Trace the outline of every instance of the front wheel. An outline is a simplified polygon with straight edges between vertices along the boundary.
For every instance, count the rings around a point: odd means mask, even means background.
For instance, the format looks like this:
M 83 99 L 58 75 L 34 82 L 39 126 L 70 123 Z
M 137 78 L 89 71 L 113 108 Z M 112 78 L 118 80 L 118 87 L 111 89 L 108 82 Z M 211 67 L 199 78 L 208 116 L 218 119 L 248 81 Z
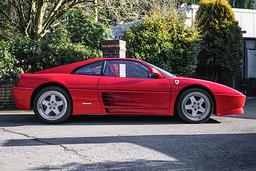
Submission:
M 197 88 L 193 88 L 186 90 L 182 93 L 178 99 L 177 106 L 177 112 L 180 118 L 184 121 L 191 123 L 202 123 L 207 121 L 210 117 L 214 110 L 214 104 L 212 99 L 208 92 L 204 90 Z
M 37 117 L 41 120 L 46 123 L 60 123 L 66 121 L 71 115 L 71 107 L 72 109 L 71 103 L 71 99 L 69 95 L 66 91 L 59 87 L 55 86 L 50 86 L 42 89 L 36 94 L 33 103 L 33 109 Z

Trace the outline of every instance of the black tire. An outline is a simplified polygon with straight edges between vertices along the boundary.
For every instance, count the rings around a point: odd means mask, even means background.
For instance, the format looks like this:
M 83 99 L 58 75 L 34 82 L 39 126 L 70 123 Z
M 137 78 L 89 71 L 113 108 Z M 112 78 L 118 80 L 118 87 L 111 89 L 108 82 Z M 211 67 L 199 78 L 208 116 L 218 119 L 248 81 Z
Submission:
M 33 102 L 33 109 L 37 118 L 38 118 L 45 123 L 50 124 L 54 124 L 61 123 L 66 121 L 70 118 L 72 111 L 72 101 L 70 96 L 63 88 L 56 86 L 48 86 L 38 91 L 35 96 Z M 64 95 L 60 97 L 65 97 L 66 101 L 65 108 L 65 113 L 64 110 L 62 115 L 61 113 L 61 117 L 55 120 L 48 119 L 41 114 L 40 115 L 40 111 L 39 113 L 40 108 L 38 108 L 39 98 L 44 94 L 48 92 L 54 92 L 52 91 L 60 93 L 62 95 Z
M 176 107 L 178 116 L 184 121 L 190 123 L 195 123 L 193 124 L 199 123 L 203 123 L 208 121 L 211 115 L 212 114 L 213 114 L 215 106 L 212 98 L 210 94 L 206 91 L 202 89 L 198 88 L 190 88 L 192 89 L 188 89 L 181 93 L 177 100 Z M 200 106 L 198 102 L 196 105 L 198 106 L 194 106 L 192 101 L 191 99 L 189 104 L 188 102 L 188 98 L 190 99 L 192 96 L 193 94 L 196 98 L 196 94 L 197 94 L 199 98 L 200 96 L 205 100 L 202 105 L 200 103 Z M 198 112 L 198 111 L 201 113 L 201 106 L 203 109 L 202 110 L 206 110 L 204 113 L 202 111 L 202 118 L 198 117 L 200 116 L 195 116 L 192 115 L 193 111 Z M 190 106 L 190 102 L 192 107 L 192 109 L 188 109 L 184 106 Z M 205 109 L 203 107 L 203 106 L 201 105 L 207 106 Z M 193 116 L 194 117 L 196 118 L 194 120 Z M 191 110 L 191 115 L 190 113 Z

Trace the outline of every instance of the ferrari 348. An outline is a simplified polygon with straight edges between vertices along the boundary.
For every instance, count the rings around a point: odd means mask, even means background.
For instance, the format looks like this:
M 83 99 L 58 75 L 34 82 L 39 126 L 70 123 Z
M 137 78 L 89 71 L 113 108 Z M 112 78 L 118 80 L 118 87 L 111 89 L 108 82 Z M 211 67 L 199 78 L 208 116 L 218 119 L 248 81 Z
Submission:
M 47 123 L 58 123 L 66 121 L 72 115 L 92 114 L 113 115 L 164 115 L 171 116 L 176 114 L 183 120 L 190 123 L 199 123 L 206 122 L 213 113 L 219 116 L 231 114 L 242 114 L 245 101 L 245 95 L 229 87 L 216 83 L 208 81 L 190 78 L 178 77 L 158 67 L 143 61 L 135 59 L 123 58 L 97 58 L 60 66 L 29 74 L 20 74 L 18 83 L 13 89 L 13 93 L 17 108 L 28 110 L 33 109 L 38 118 Z

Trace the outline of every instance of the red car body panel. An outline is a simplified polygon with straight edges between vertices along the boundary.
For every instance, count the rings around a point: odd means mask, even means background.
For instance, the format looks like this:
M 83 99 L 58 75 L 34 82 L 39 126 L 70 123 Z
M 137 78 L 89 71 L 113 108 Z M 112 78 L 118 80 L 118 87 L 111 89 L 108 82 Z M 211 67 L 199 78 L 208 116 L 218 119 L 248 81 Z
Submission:
M 73 108 L 72 115 L 89 114 L 131 114 L 164 115 L 173 115 L 175 112 L 175 105 L 178 95 L 187 88 L 195 87 L 199 87 L 209 91 L 212 95 L 216 104 L 215 114 L 221 116 L 231 114 L 242 114 L 246 96 L 241 93 L 229 87 L 219 84 L 203 80 L 189 78 L 179 77 L 172 78 L 168 77 L 163 73 L 159 73 L 162 78 L 158 79 L 124 78 L 116 77 L 96 76 L 72 74 L 72 71 L 84 65 L 103 60 L 130 60 L 142 63 L 150 68 L 151 71 L 155 69 L 145 63 L 135 59 L 98 58 L 74 63 L 53 68 L 30 74 L 21 74 L 19 82 L 13 89 L 13 93 L 17 108 L 30 110 L 34 95 L 37 90 L 46 85 L 56 84 L 66 89 L 71 96 Z
M 172 98 L 176 99 L 177 95 L 183 90 L 187 88 L 194 87 L 199 87 L 203 88 L 207 90 L 212 93 L 214 100 L 215 98 L 216 107 L 215 114 L 220 116 L 224 115 L 235 114 L 243 114 L 244 112 L 243 108 L 245 104 L 246 96 L 242 94 L 242 93 L 227 86 L 212 82 L 204 80 L 195 79 L 189 78 L 180 77 L 173 79 L 175 80 L 179 80 L 179 84 L 178 85 L 174 83 L 172 89 Z

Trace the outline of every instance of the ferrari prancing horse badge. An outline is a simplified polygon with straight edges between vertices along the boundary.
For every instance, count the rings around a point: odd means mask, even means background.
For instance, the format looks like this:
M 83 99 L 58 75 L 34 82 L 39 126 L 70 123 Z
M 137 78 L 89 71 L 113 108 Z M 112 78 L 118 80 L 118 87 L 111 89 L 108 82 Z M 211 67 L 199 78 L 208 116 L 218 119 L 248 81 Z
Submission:
M 177 86 L 179 84 L 179 80 L 176 80 L 174 81 Z

